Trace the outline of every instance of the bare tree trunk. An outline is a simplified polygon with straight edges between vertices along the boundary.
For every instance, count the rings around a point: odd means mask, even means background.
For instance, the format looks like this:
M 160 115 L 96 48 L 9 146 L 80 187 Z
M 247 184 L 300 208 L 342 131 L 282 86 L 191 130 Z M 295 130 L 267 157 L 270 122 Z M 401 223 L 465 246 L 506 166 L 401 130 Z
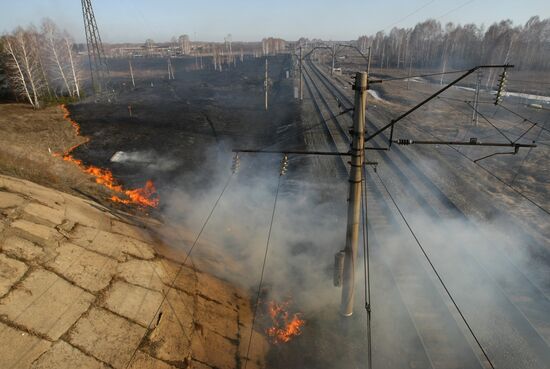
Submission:
M 129 60 L 129 69 L 131 77 L 133 87 L 135 88 L 135 83 L 133 70 L 131 61 L 129 58 L 128 62 Z
M 38 97 L 38 89 L 35 80 L 34 76 L 32 74 L 32 69 L 30 57 L 29 53 L 25 44 L 25 40 L 21 40 L 21 46 L 23 53 L 23 58 L 25 69 L 33 94 L 34 105 L 36 108 L 40 108 Z
M 80 98 L 79 84 L 78 81 L 77 77 L 74 63 L 71 49 L 67 38 L 65 38 L 65 40 L 68 52 L 73 77 L 74 89 L 75 87 L 75 92 L 78 98 Z
M 57 49 L 53 35 L 53 29 L 46 29 L 46 36 L 48 40 L 53 57 L 54 55 L 54 60 L 67 90 L 70 96 L 72 97 L 73 95 L 72 89 L 70 87 L 66 76 L 60 61 Z
M 18 77 L 16 77 L 20 82 L 22 89 L 23 87 L 24 93 L 30 104 L 34 107 L 35 107 L 33 100 L 31 97 L 29 90 L 27 86 L 25 78 L 20 64 L 18 60 L 14 49 L 12 43 L 8 40 L 6 40 L 6 49 L 7 49 L 10 56 L 12 57 L 14 65 L 15 65 L 18 73 Z
M 37 60 L 33 60 L 32 50 L 29 47 L 29 33 L 19 29 L 15 36 L 15 40 L 19 45 L 21 61 L 22 70 L 25 75 L 29 85 L 30 85 L 29 92 L 31 92 L 32 101 L 35 108 L 40 108 L 39 97 L 39 92 L 40 88 L 39 81 L 35 75 L 36 61 Z

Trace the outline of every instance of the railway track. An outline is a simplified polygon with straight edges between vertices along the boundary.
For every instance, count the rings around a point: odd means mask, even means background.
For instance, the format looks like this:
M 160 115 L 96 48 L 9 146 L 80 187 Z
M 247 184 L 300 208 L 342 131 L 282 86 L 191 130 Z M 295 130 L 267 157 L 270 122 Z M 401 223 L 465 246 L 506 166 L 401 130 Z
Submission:
M 474 317 L 480 323 L 476 327 L 484 345 L 497 363 L 500 355 L 516 350 L 523 352 L 513 360 L 503 360 L 502 367 L 511 367 L 528 363 L 522 367 L 542 368 L 549 360 L 548 333 L 550 308 L 547 296 L 509 261 L 501 257 L 497 259 L 518 272 L 515 279 L 504 280 L 498 279 L 499 268 L 490 254 L 474 257 L 466 252 L 446 247 L 444 251 L 451 259 L 466 262 L 467 267 L 461 270 L 456 261 L 454 266 L 447 260 L 437 260 L 449 276 L 461 275 L 472 284 L 483 280 L 479 293 L 489 289 L 488 297 L 494 305 L 501 306 L 496 313 L 505 319 L 499 330 L 495 331 L 495 325 L 483 324 L 483 315 L 475 308 L 480 302 L 468 297 L 468 291 L 458 291 L 460 304 L 468 317 Z M 486 364 L 478 361 L 477 348 L 471 349 L 471 341 L 456 315 L 435 283 L 416 253 L 407 248 L 394 246 L 395 242 L 389 242 L 382 245 L 377 241 L 376 253 L 383 259 L 381 248 L 390 248 L 395 257 L 386 260 L 384 269 L 394 283 L 409 319 L 400 323 L 414 326 L 419 340 L 412 346 L 421 347 L 425 354 L 424 359 L 416 357 L 411 362 L 426 360 L 432 368 L 480 367 Z M 388 169 L 397 188 L 404 188 L 401 195 L 415 200 L 413 207 L 420 209 L 431 218 L 438 219 L 442 210 L 467 220 L 466 215 L 397 147 L 393 147 L 391 153 L 396 153 L 394 158 L 384 151 L 373 155 Z M 349 146 L 350 138 L 343 125 L 343 117 L 337 118 L 329 101 L 338 99 L 347 107 L 353 106 L 350 97 L 311 62 L 307 61 L 304 70 L 307 89 L 315 104 L 321 104 L 330 114 L 331 118 L 326 130 L 340 147 Z M 367 181 L 369 200 L 369 218 L 374 234 L 389 235 L 401 228 L 398 220 L 394 218 L 384 194 L 375 181 Z M 515 334 L 512 340 L 494 339 L 494 335 L 505 334 L 507 330 Z M 379 137 L 374 143 L 375 147 L 383 147 L 384 143 Z M 428 236 L 424 241 L 438 243 Z M 461 290 L 451 285 L 452 291 Z M 399 269 L 393 266 L 399 264 Z
M 396 368 L 407 367 L 455 368 L 467 363 L 469 368 L 482 367 L 443 301 L 434 288 L 429 286 L 431 283 L 426 273 L 417 273 L 423 270 L 417 259 L 415 263 L 409 263 L 409 268 L 395 268 L 396 263 L 402 264 L 403 258 L 408 259 L 412 256 L 410 252 L 402 253 L 399 260 L 384 260 L 384 253 L 377 252 L 377 258 L 381 261 L 379 271 L 383 273 L 383 279 L 391 291 L 396 291 L 391 302 L 394 310 L 393 321 L 389 318 L 383 323 L 384 327 L 392 326 L 397 332 L 401 328 L 409 332 L 414 331 L 415 335 L 405 334 L 400 334 L 394 337 L 394 342 L 386 342 L 397 347 L 404 348 L 401 354 L 401 362 L 395 358 L 389 359 Z M 376 184 L 371 181 L 367 181 L 367 190 L 370 194 L 369 211 L 373 234 L 387 234 L 396 232 L 397 223 L 390 211 L 384 195 Z M 321 84 L 309 68 L 306 71 L 306 88 L 310 91 L 314 91 L 313 97 L 322 96 L 325 92 Z M 343 129 L 338 129 L 339 136 L 332 139 L 343 142 L 340 146 L 349 147 L 349 134 Z M 376 237 L 373 241 L 375 250 L 382 248 Z M 327 109 L 332 110 L 327 100 L 323 97 L 323 104 Z M 334 124 L 343 125 L 336 119 L 332 119 Z M 452 342 L 453 350 L 449 349 Z M 424 302 L 419 303 L 419 297 Z

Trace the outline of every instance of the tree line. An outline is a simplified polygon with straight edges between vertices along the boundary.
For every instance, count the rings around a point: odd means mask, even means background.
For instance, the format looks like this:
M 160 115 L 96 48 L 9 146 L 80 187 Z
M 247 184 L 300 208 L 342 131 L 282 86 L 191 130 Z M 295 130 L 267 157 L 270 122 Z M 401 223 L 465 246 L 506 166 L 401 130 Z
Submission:
M 372 36 L 360 36 L 357 41 L 357 46 L 365 52 L 370 46 L 374 64 L 382 68 L 407 68 L 411 65 L 415 68 L 466 68 L 481 64 L 500 64 L 507 63 L 514 64 L 517 70 L 550 70 L 550 19 L 541 19 L 537 16 L 533 16 L 523 25 L 514 26 L 512 20 L 505 20 L 493 24 L 486 29 L 482 26 L 471 24 L 464 25 L 448 23 L 444 26 L 436 20 L 432 19 L 419 23 L 413 28 L 399 28 L 395 27 L 387 34 L 381 31 Z
M 47 100 L 53 101 L 68 97 L 74 99 L 80 98 L 81 94 L 80 84 L 81 76 L 80 62 L 74 48 L 74 43 L 70 35 L 65 31 L 61 31 L 52 20 L 44 19 L 39 30 L 32 25 L 25 28 L 19 27 L 10 33 L 0 37 L 0 62 L 10 88 L 17 98 L 26 100 L 35 108 L 40 108 L 43 102 Z

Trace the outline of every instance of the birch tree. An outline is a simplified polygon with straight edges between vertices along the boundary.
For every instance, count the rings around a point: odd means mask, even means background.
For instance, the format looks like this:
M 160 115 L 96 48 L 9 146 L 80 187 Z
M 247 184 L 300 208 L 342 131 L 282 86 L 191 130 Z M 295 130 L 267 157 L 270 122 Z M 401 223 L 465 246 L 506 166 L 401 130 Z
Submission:
M 40 101 L 44 86 L 44 80 L 40 70 L 40 64 L 37 50 L 33 45 L 33 34 L 34 30 L 31 29 L 26 31 L 21 28 L 17 28 L 12 35 L 6 36 L 3 39 L 4 48 L 7 55 L 7 60 L 6 64 L 8 76 L 15 93 L 19 96 L 24 98 L 36 109 L 40 108 Z
M 364 50 L 367 46 L 372 46 L 372 55 L 376 58 L 375 63 L 380 66 L 396 65 L 399 69 L 405 67 L 405 60 L 414 60 L 414 66 L 418 68 L 436 68 L 443 67 L 443 71 L 453 68 L 467 68 L 480 64 L 501 64 L 507 62 L 515 65 L 517 69 L 546 70 L 550 69 L 550 19 L 542 19 L 536 16 L 531 18 L 523 25 L 514 26 L 511 20 L 506 20 L 492 24 L 486 30 L 481 26 L 473 24 L 458 25 L 448 24 L 444 27 L 437 21 L 432 19 L 419 23 L 412 28 L 404 29 L 393 28 L 388 34 L 381 31 L 372 36 L 361 36 L 357 41 L 357 46 Z M 488 86 L 492 83 L 498 75 L 497 71 L 491 70 L 487 79 Z
M 69 37 L 65 35 L 64 41 L 65 39 L 65 44 L 67 49 L 72 75 L 72 85 L 74 89 L 74 95 L 75 93 L 78 98 L 80 98 L 80 89 L 79 85 L 80 75 L 80 71 L 79 67 L 77 70 L 76 64 L 73 57 L 72 48 L 73 42 L 69 41 Z
M 72 98 L 74 94 L 73 89 L 69 86 L 68 73 L 67 75 L 68 70 L 67 66 L 68 62 L 67 52 L 64 43 L 59 35 L 59 32 L 56 25 L 50 19 L 45 19 L 42 24 L 42 32 L 47 44 L 47 49 L 50 62 L 51 68 L 56 80 L 61 80 L 63 86 L 62 93 L 64 89 Z

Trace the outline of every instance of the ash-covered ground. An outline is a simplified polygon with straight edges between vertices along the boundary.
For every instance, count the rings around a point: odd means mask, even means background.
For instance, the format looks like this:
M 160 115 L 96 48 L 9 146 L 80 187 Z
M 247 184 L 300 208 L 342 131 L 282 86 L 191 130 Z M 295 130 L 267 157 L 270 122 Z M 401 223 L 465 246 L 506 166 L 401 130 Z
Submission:
M 92 97 L 85 102 L 70 106 L 72 118 L 81 125 L 82 134 L 90 137 L 90 142 L 74 151 L 77 158 L 83 159 L 85 163 L 111 169 L 117 179 L 129 186 L 140 186 L 147 179 L 153 179 L 162 196 L 163 189 L 172 185 L 175 178 L 188 177 L 187 185 L 203 189 L 210 185 L 209 176 L 214 168 L 217 172 L 220 156 L 226 157 L 227 171 L 231 170 L 231 148 L 275 148 L 278 136 L 287 134 L 299 126 L 299 116 L 293 97 L 292 80 L 286 78 L 286 71 L 290 70 L 289 56 L 268 57 L 269 93 L 269 111 L 264 110 L 264 87 L 265 58 L 254 58 L 246 56 L 243 62 L 237 60 L 235 64 L 223 65 L 222 71 L 214 70 L 210 59 L 203 58 L 204 70 L 197 69 L 199 63 L 193 58 L 171 60 L 175 75 L 175 80 L 168 80 L 167 59 L 132 59 L 136 88 L 131 85 L 128 61 L 113 59 L 110 63 L 112 80 L 110 86 L 118 92 L 111 102 L 103 101 L 95 102 Z

